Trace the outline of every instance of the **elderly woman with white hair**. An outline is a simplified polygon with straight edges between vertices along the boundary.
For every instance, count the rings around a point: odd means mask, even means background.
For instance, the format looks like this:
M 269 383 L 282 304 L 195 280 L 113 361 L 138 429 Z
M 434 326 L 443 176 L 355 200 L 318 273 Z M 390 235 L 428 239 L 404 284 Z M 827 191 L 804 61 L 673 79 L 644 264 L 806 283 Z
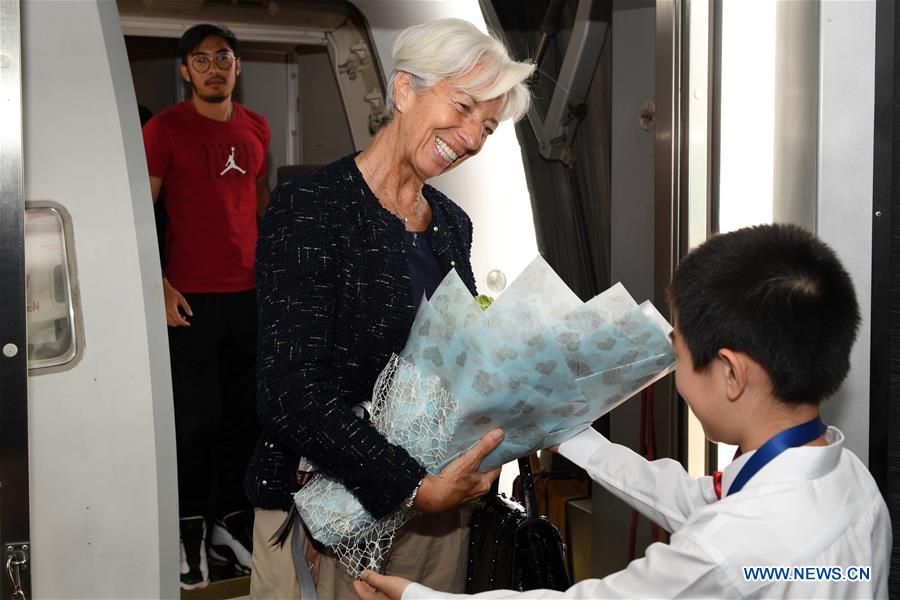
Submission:
M 389 79 L 385 115 L 369 148 L 283 183 L 274 192 L 260 230 L 256 269 L 259 318 L 257 399 L 262 432 L 248 470 L 245 490 L 256 508 L 251 597 L 300 597 L 288 544 L 275 548 L 267 541 L 283 521 L 304 478 L 297 465 L 301 459 L 343 483 L 376 518 L 405 505 L 421 513 L 399 531 L 383 571 L 426 583 L 430 587 L 450 593 L 464 590 L 470 504 L 487 491 L 498 472 L 477 473 L 482 458 L 501 442 L 502 432 L 493 432 L 434 478 L 402 448 L 391 444 L 353 410 L 370 397 L 375 380 L 392 355 L 403 348 L 422 295 L 429 297 L 447 272 L 454 268 L 474 296 L 477 292 L 470 262 L 473 225 L 464 211 L 426 181 L 477 155 L 502 120 L 521 118 L 531 98 L 523 82 L 533 71 L 532 64 L 513 61 L 502 44 L 465 21 L 447 18 L 404 29 L 394 45 L 394 69 Z M 321 598 L 355 597 L 350 577 L 326 550 L 318 563 L 307 550 Z

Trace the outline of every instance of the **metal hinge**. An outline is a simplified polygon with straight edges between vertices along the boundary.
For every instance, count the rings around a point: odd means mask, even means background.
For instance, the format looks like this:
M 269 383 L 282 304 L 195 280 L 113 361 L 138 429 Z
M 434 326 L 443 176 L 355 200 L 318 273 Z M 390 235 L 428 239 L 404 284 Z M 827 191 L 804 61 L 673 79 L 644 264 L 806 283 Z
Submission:
M 4 555 L 4 562 L 6 566 L 6 574 L 10 582 L 11 596 L 11 600 L 27 600 L 26 592 L 29 582 L 28 572 L 30 567 L 30 546 L 28 542 L 16 542 L 14 543 L 8 543 L 3 545 Z

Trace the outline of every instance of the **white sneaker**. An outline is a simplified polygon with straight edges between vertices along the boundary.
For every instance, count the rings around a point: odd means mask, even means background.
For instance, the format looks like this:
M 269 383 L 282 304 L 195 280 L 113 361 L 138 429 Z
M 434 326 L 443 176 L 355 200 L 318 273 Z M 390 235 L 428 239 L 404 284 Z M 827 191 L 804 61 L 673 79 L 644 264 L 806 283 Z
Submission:
M 209 547 L 210 558 L 234 564 L 236 573 L 240 575 L 247 575 L 251 573 L 252 557 L 252 542 L 250 536 L 252 529 L 248 511 L 237 511 L 227 515 L 213 524 Z
M 204 517 L 199 517 L 180 518 L 180 551 L 181 555 L 180 584 L 182 589 L 189 590 L 206 587 L 209 583 L 209 573 L 206 548 L 206 523 Z

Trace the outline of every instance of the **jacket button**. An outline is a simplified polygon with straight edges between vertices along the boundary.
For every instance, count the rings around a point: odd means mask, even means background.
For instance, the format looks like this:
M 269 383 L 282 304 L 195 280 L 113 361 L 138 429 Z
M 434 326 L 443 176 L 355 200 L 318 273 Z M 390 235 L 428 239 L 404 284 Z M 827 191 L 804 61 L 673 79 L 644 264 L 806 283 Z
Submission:
M 455 261 L 452 261 L 451 259 L 450 263 L 451 267 L 455 267 Z
M 262 480 L 261 483 L 263 486 L 267 485 L 267 480 Z
M 433 229 L 434 232 L 438 232 L 438 227 L 436 226 L 434 226 Z

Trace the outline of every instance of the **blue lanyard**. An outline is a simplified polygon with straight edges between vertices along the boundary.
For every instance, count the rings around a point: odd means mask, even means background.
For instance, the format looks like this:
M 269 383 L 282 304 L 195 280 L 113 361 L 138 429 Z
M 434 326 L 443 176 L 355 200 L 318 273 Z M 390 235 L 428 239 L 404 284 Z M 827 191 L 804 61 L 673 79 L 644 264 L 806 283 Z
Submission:
M 819 416 L 807 422 L 793 427 L 781 432 L 770 439 L 753 454 L 741 469 L 728 490 L 728 495 L 738 492 L 751 478 L 767 464 L 787 449 L 804 445 L 818 438 L 827 430 L 827 426 L 823 423 Z

